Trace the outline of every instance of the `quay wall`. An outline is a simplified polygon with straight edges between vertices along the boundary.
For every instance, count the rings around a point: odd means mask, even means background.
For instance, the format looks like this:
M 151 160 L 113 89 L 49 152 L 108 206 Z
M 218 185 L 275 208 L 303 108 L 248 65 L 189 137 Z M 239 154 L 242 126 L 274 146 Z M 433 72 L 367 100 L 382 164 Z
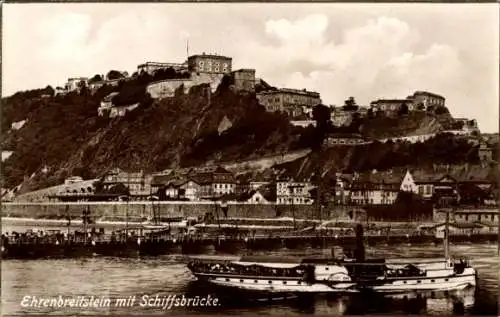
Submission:
M 336 206 L 323 209 L 321 216 L 314 205 L 286 205 L 264 204 L 228 203 L 226 208 L 221 208 L 218 204 L 211 202 L 169 202 L 165 201 L 157 202 L 133 202 L 59 202 L 27 203 L 15 202 L 1 203 L 2 217 L 12 217 L 42 219 L 64 219 L 68 213 L 73 218 L 81 218 L 83 210 L 90 210 L 92 219 L 103 220 L 125 221 L 126 217 L 130 221 L 143 221 L 151 217 L 155 214 L 160 217 L 195 217 L 201 219 L 207 216 L 211 216 L 215 219 L 236 218 L 257 218 L 268 219 L 286 217 L 294 217 L 298 219 L 315 219 L 345 221 L 354 220 L 362 220 L 365 214 L 364 210 L 359 207 L 342 207 Z M 223 209 L 228 211 L 225 215 Z

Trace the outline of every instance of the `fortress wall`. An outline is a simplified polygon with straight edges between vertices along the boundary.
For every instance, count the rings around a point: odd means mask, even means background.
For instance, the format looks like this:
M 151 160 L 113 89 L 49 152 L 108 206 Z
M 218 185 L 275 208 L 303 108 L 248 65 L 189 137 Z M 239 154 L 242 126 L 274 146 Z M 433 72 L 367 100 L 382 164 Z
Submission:
M 153 204 L 149 202 L 74 202 L 52 202 L 48 203 L 2 203 L 2 217 L 41 218 L 53 219 L 58 218 L 62 219 L 69 213 L 72 218 L 80 218 L 84 210 L 89 209 L 94 219 L 122 221 L 128 217 L 130 221 L 142 221 L 153 216 L 153 207 L 160 217 L 194 217 L 201 218 L 210 213 L 217 218 L 260 218 L 269 219 L 283 217 L 295 217 L 299 219 L 320 219 L 319 213 L 314 205 L 286 205 L 264 204 L 232 203 L 227 204 L 227 215 L 224 215 L 223 208 L 212 202 L 157 202 Z M 339 221 L 351 220 L 348 213 L 357 210 L 362 213 L 362 209 L 354 207 L 346 208 L 336 206 L 323 209 L 321 220 L 333 219 Z

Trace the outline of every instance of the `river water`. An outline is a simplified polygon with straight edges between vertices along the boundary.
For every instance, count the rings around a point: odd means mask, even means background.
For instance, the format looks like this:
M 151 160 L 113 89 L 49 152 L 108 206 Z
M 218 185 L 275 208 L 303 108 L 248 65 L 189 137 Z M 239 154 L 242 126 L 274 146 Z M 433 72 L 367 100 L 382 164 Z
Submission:
M 493 244 L 483 245 L 451 245 L 451 253 L 469 256 L 472 265 L 477 268 L 479 274 L 478 287 L 459 298 L 464 298 L 461 302 L 465 307 L 454 305 L 457 295 L 453 293 L 434 294 L 421 298 L 361 298 L 354 296 L 317 296 L 313 298 L 294 298 L 257 304 L 240 301 L 205 288 L 198 284 L 186 268 L 187 256 L 179 254 L 150 258 L 111 258 L 102 257 L 49 260 L 6 260 L 1 263 L 2 283 L 2 314 L 43 314 L 78 315 L 82 314 L 141 315 L 171 314 L 175 315 L 212 314 L 228 314 L 251 315 L 258 314 L 278 316 L 365 314 L 388 314 L 395 315 L 411 313 L 437 315 L 447 314 L 488 315 L 497 315 L 498 277 L 499 265 L 497 255 L 497 246 Z M 423 258 L 440 256 L 442 249 L 438 246 L 428 245 L 412 246 L 403 245 L 387 247 L 381 246 L 367 250 L 367 255 L 373 257 L 388 257 Z M 217 306 L 203 309 L 199 307 L 161 307 L 153 301 L 149 302 L 150 306 L 144 305 L 144 295 L 161 298 L 171 295 L 188 298 L 203 297 L 209 295 L 220 300 Z M 95 307 L 72 307 L 65 305 L 58 307 L 39 307 L 32 301 L 33 297 L 39 298 L 58 299 L 60 295 L 62 299 L 78 298 L 78 295 L 90 300 L 90 296 L 100 299 L 110 299 L 112 305 Z M 288 255 L 304 255 L 325 254 L 327 250 L 304 249 L 291 251 L 287 250 L 279 250 L 271 253 L 277 256 Z M 136 300 L 125 307 L 115 307 L 116 300 L 135 296 Z M 27 300 L 24 296 L 33 296 Z M 227 255 L 228 259 L 235 255 Z
M 378 314 L 401 315 L 411 314 L 430 315 L 456 314 L 498 316 L 498 281 L 499 265 L 497 244 L 451 244 L 450 249 L 451 255 L 466 256 L 478 271 L 478 284 L 476 288 L 465 292 L 456 292 L 425 294 L 417 298 L 410 294 L 405 298 L 370 297 L 329 295 L 250 303 L 227 293 L 223 294 L 198 283 L 186 267 L 189 256 L 177 254 L 155 257 L 133 258 L 95 257 L 87 258 L 32 260 L 4 260 L 1 264 L 1 315 L 31 314 L 42 315 L 172 315 L 221 314 L 289 316 L 310 315 L 348 315 L 359 314 L 374 315 Z M 366 251 L 367 257 L 402 258 L 422 259 L 442 256 L 442 246 L 428 245 L 401 245 L 369 247 Z M 282 256 L 309 256 L 331 254 L 328 249 L 309 249 L 265 251 L 252 253 Z M 207 298 L 218 300 L 217 305 L 210 307 L 188 307 L 182 305 L 183 295 L 185 300 Z M 47 299 L 66 304 L 46 307 L 33 300 Z M 159 300 L 174 296 L 181 301 L 167 307 Z M 13 222 L 2 223 L 2 232 L 25 229 L 13 227 Z M 130 299 L 127 303 L 116 307 L 118 300 Z M 216 254 L 231 259 L 237 254 Z M 70 305 L 71 298 L 76 301 L 77 305 Z M 85 305 L 90 299 L 95 305 Z M 144 301 L 153 298 L 150 302 Z

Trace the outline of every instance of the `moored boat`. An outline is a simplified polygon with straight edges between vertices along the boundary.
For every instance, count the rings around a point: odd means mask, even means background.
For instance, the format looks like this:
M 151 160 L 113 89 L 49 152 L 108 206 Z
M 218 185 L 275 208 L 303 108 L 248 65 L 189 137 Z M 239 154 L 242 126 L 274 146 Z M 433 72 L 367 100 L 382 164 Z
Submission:
M 476 285 L 477 271 L 465 260 L 454 260 L 449 256 L 448 243 L 448 229 L 445 233 L 445 258 L 420 262 L 388 261 L 381 259 L 365 260 L 365 253 L 363 241 L 363 227 L 359 224 L 356 229 L 357 244 L 355 252 L 355 259 L 344 259 L 338 260 L 333 257 L 318 259 L 269 258 L 243 257 L 236 261 L 204 261 L 196 260 L 189 263 L 188 267 L 197 278 L 216 285 L 251 291 L 301 293 L 356 292 L 374 292 L 393 293 L 413 291 L 436 291 L 462 289 Z
M 249 291 L 272 292 L 299 293 L 356 292 L 368 291 L 393 293 L 398 292 L 444 290 L 462 289 L 476 284 L 476 271 L 465 260 L 453 261 L 449 259 L 422 263 L 393 263 L 382 260 L 375 260 L 362 262 L 345 260 L 341 261 L 330 259 L 276 259 L 265 257 L 249 257 L 245 256 L 235 261 L 194 260 L 189 263 L 188 267 L 198 279 L 215 285 Z

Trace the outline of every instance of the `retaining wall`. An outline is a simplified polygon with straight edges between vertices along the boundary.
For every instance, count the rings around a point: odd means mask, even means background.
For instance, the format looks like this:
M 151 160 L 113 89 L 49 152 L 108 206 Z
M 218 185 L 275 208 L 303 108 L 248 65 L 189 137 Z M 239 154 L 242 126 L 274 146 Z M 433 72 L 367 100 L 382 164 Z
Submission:
M 241 204 L 233 203 L 227 205 L 227 214 L 225 215 L 222 208 L 213 202 L 157 202 L 153 203 L 148 202 L 48 202 L 46 203 L 2 203 L 1 209 L 3 217 L 44 218 L 49 219 L 64 218 L 68 213 L 75 218 L 81 217 L 83 210 L 89 209 L 94 219 L 124 220 L 128 217 L 130 221 L 151 218 L 154 210 L 159 217 L 203 217 L 210 213 L 216 218 L 262 218 L 266 219 L 284 217 L 295 217 L 299 219 L 322 219 L 334 219 L 338 221 L 349 221 L 353 217 L 359 219 L 365 214 L 362 208 L 357 207 L 343 208 L 339 207 L 333 208 L 325 208 L 320 216 L 317 208 L 313 205 L 290 205 L 260 204 Z

